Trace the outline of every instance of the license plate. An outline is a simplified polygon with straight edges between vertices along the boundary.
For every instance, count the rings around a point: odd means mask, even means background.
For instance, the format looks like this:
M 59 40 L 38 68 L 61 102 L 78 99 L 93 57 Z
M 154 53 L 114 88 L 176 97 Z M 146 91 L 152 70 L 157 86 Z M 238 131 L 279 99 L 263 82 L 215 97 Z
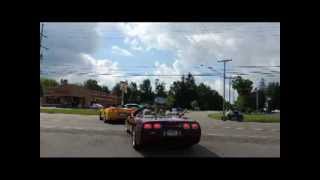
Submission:
M 127 116 L 127 114 L 125 113 L 120 113 L 120 116 L 123 117 Z
M 178 135 L 178 131 L 176 130 L 167 130 L 166 133 L 167 136 L 177 136 Z

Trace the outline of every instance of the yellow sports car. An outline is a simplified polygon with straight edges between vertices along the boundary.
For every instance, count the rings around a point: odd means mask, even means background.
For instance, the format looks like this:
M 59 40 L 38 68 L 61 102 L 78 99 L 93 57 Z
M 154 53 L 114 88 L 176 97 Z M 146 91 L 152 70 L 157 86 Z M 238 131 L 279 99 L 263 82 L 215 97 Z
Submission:
M 103 108 L 99 110 L 99 118 L 100 120 L 104 120 L 105 123 L 115 121 L 122 121 L 126 120 L 128 116 L 130 116 L 131 113 L 141 107 L 137 104 L 127 104 L 123 106 L 113 107 Z

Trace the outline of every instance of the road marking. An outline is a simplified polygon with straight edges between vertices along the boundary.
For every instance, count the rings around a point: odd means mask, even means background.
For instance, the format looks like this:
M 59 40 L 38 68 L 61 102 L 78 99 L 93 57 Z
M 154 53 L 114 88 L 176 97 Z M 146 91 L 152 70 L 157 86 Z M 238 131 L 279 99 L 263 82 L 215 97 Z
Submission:
M 245 128 L 238 127 L 240 128 L 235 128 L 238 130 L 243 130 Z
M 260 128 L 255 128 L 253 129 L 259 131 L 264 130 Z
M 211 133 L 207 134 L 207 136 L 217 136 L 224 137 L 222 136 L 227 137 L 235 137 L 250 138 L 275 138 L 272 136 L 253 136 L 239 135 L 232 135 L 232 136 L 221 134 L 209 134 Z
M 231 128 L 229 127 L 224 127 L 227 128 Z

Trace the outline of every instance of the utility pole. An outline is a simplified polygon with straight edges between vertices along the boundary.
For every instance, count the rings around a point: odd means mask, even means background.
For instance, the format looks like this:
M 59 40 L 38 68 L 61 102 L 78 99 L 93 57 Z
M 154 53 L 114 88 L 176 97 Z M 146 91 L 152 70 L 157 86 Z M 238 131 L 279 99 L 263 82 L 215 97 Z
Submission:
M 41 73 L 41 62 L 43 61 L 43 57 L 42 48 L 45 48 L 43 49 L 48 50 L 48 48 L 42 45 L 42 41 L 43 37 L 46 38 L 47 38 L 47 36 L 43 34 L 44 25 L 42 22 L 41 26 L 40 35 L 40 75 Z
M 226 70 L 226 62 L 233 61 L 230 59 L 223 59 L 225 60 L 220 60 L 217 62 L 222 62 L 224 63 L 224 67 L 223 82 L 223 98 L 224 96 L 223 103 L 223 115 L 222 119 L 225 120 L 225 82 L 226 76 L 225 78 Z
M 41 50 L 42 50 L 43 47 L 45 50 L 48 50 L 48 48 L 42 45 L 42 41 L 43 37 L 46 38 L 47 38 L 47 36 L 43 34 L 44 25 L 42 22 L 41 26 L 40 35 L 40 63 L 43 58 L 43 54 Z
M 258 111 L 259 107 L 259 91 L 257 87 L 256 89 L 256 111 Z
M 230 76 L 229 81 L 229 102 L 231 105 L 231 90 L 230 92 L 232 78 Z
M 127 87 L 128 85 L 126 81 L 121 81 L 120 83 L 120 87 L 122 94 L 121 106 L 122 105 L 124 105 L 124 93 L 127 93 Z

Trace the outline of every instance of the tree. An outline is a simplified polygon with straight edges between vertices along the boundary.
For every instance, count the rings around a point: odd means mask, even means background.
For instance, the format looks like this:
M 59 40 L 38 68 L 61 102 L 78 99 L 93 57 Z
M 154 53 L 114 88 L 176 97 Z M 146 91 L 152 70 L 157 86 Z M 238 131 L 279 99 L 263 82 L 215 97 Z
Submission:
M 239 94 L 236 104 L 240 109 L 242 111 L 252 111 L 253 108 L 254 110 L 255 100 L 255 94 L 251 93 L 252 89 L 253 82 L 251 80 L 247 79 L 243 79 L 242 77 L 238 76 L 237 78 L 232 81 L 232 87 L 237 90 L 238 94 Z
M 260 81 L 259 86 L 259 90 L 264 91 L 266 87 L 265 85 L 265 81 L 263 77 Z
M 56 81 L 57 80 L 46 78 L 40 78 L 40 82 L 41 84 L 40 88 L 42 89 L 42 93 L 45 94 L 49 88 L 56 87 L 60 84 Z
M 244 79 L 240 76 L 239 76 L 234 80 L 232 81 L 232 85 L 233 89 L 236 89 L 238 94 L 240 95 L 238 96 L 244 95 L 248 95 L 250 94 L 252 90 L 252 86 L 253 82 L 252 81 L 248 79 Z
M 112 90 L 112 94 L 116 95 L 117 96 L 121 96 L 122 92 L 121 93 L 120 83 L 121 82 L 118 83 L 114 86 Z
M 141 96 L 141 100 L 145 103 L 153 103 L 154 95 L 154 93 L 152 91 L 151 81 L 149 79 L 145 79 L 140 86 Z
M 166 104 L 167 107 L 171 108 L 175 106 L 175 97 L 172 95 L 168 95 L 167 99 Z
M 195 100 L 191 102 L 191 106 L 193 110 L 194 109 L 195 110 L 199 108 L 199 103 Z
M 165 83 L 159 81 L 159 79 L 156 79 L 155 84 L 155 95 L 159 97 L 167 97 L 167 94 L 165 90 Z
M 272 82 L 270 83 L 269 83 L 267 88 L 266 91 L 266 95 L 271 98 L 270 104 L 271 108 L 271 110 L 278 109 L 280 110 L 280 84 L 277 82 Z
M 109 88 L 106 86 L 102 86 L 101 89 L 102 91 L 109 94 L 110 92 Z
M 93 90 L 102 91 L 102 90 L 101 86 L 99 86 L 96 80 L 90 79 L 84 82 L 84 87 L 88 89 Z
M 40 80 L 40 97 L 44 96 L 43 95 L 43 90 L 42 85 Z
M 223 99 L 222 96 L 219 95 L 217 91 L 213 90 L 207 85 L 203 84 L 205 83 L 200 83 L 197 88 L 197 95 L 200 109 L 203 110 L 221 110 L 222 108 L 222 103 Z
M 139 92 L 138 87 L 136 83 L 135 82 L 131 82 L 128 87 L 128 93 L 126 95 L 127 101 L 133 103 L 140 103 L 141 98 L 140 97 L 140 90 Z

